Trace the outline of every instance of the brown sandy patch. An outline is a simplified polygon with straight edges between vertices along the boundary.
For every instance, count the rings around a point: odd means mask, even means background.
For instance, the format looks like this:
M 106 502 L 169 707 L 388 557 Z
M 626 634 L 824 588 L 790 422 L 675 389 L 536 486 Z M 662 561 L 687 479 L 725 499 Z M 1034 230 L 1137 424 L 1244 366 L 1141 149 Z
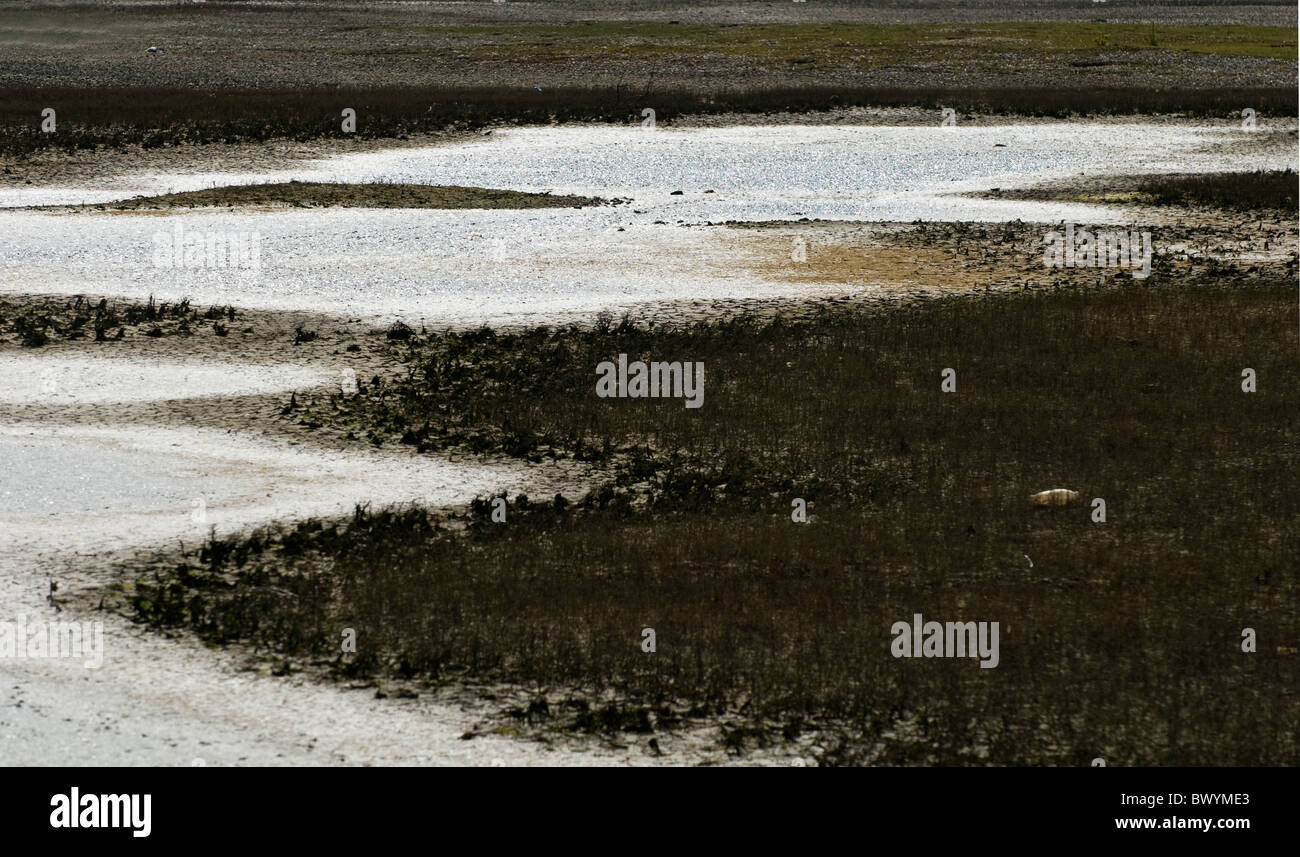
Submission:
M 1029 223 L 941 223 L 919 224 L 804 221 L 729 225 L 737 271 L 768 280 L 830 287 L 847 296 L 887 298 L 1009 288 L 1029 289 L 1077 285 L 1114 277 L 1131 278 L 1131 271 L 1121 268 L 1049 268 L 1044 265 L 1044 235 L 1060 225 Z M 1254 212 L 1222 212 L 1199 208 L 1177 211 L 1151 206 L 1130 206 L 1135 218 L 1127 228 L 1152 232 L 1154 276 L 1183 276 L 1204 265 L 1256 274 L 1294 272 L 1297 247 L 1297 223 L 1283 215 Z
M 800 283 L 842 285 L 849 289 L 893 293 L 939 290 L 973 290 L 987 288 L 1017 274 L 1020 268 L 1009 254 L 994 257 L 985 247 L 974 255 L 952 243 L 926 243 L 926 236 L 892 224 L 809 223 L 805 224 L 785 224 L 768 228 L 758 227 L 737 236 L 737 248 L 746 269 L 759 277 Z M 988 265 L 976 265 L 977 259 L 990 261 Z

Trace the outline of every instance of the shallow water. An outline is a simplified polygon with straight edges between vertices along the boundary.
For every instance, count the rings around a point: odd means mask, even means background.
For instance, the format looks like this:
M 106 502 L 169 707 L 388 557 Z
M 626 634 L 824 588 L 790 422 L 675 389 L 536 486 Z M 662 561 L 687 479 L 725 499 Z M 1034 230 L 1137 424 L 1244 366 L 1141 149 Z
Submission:
M 450 323 L 497 322 L 624 307 L 659 300 L 807 294 L 810 286 L 735 274 L 735 250 L 725 230 L 705 222 L 815 218 L 851 220 L 1025 220 L 1124 223 L 1127 213 L 1108 207 L 964 199 L 952 193 L 1025 184 L 1076 173 L 1191 171 L 1296 166 L 1295 153 L 1222 156 L 1204 150 L 1246 132 L 1227 123 L 1216 127 L 1126 124 L 1071 124 L 957 128 L 793 126 L 644 131 L 638 127 L 560 127 L 503 131 L 463 144 L 332 157 L 278 173 L 136 177 L 130 192 L 100 193 L 100 199 L 258 181 L 423 182 L 629 198 L 631 203 L 614 207 L 517 211 L 292 210 L 269 212 L 202 211 L 173 214 L 74 214 L 0 210 L 3 291 L 106 294 L 271 308 L 312 309 L 369 318 Z M 251 239 L 257 263 L 239 270 L 217 267 L 214 260 L 172 269 L 157 257 L 177 230 Z M 0 193 L 4 205 L 81 201 L 97 197 L 81 189 L 36 189 Z
M 138 511 L 142 504 L 171 507 L 178 526 L 191 520 L 190 500 L 201 495 L 194 479 L 184 480 L 159 468 L 159 458 L 154 451 L 110 447 L 93 439 L 72 439 L 35 433 L 26 435 L 12 434 L 0 427 L 0 455 L 5 461 L 5 476 L 0 485 L 0 517 L 7 520 L 19 516 L 37 520 L 52 546 L 67 535 L 58 531 L 70 515 L 91 512 L 101 513 Z M 205 478 L 202 490 L 210 493 L 230 490 L 230 480 Z
M 538 489 L 574 493 L 574 471 L 511 462 L 455 461 L 443 456 L 415 456 L 406 451 L 333 451 L 262 437 L 255 433 L 142 425 L 56 425 L 48 423 L 0 424 L 0 455 L 6 463 L 0 475 L 0 570 L 6 570 L 21 553 L 110 550 L 170 540 L 203 540 L 212 528 L 222 534 L 273 520 L 347 514 L 358 504 L 418 503 L 432 507 L 463 504 L 483 492 L 506 491 L 511 495 Z

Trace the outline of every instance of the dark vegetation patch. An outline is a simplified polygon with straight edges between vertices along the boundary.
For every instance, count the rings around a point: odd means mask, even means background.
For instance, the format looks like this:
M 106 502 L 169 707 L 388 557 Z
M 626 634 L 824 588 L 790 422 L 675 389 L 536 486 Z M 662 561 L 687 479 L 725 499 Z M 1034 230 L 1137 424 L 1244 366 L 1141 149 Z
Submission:
M 1113 204 L 1132 203 L 1187 207 L 1197 206 L 1244 212 L 1297 212 L 1297 188 L 1300 177 L 1293 169 L 1211 173 L 1100 176 L 1092 179 L 1047 182 L 1037 186 L 1004 191 L 998 190 L 974 193 L 977 197 L 1081 202 Z
M 95 210 L 121 210 L 253 206 L 400 208 L 407 209 L 517 209 L 581 207 L 605 204 L 606 200 L 590 197 L 470 187 L 388 183 L 352 184 L 290 181 L 285 183 L 272 183 L 219 187 L 187 192 L 141 197 L 109 203 L 86 204 L 74 207 Z M 43 206 L 47 208 L 65 208 L 69 206 Z
M 1185 206 L 1199 205 L 1241 211 L 1274 210 L 1298 213 L 1298 177 L 1295 170 L 1266 171 L 1158 176 L 1138 182 L 1138 191 L 1151 199 L 1155 204 Z
M 315 404 L 318 419 L 379 426 L 426 450 L 460 444 L 517 455 L 571 455 L 605 463 L 607 476 L 585 497 L 507 498 L 507 522 L 493 521 L 494 498 L 482 497 L 461 515 L 392 508 L 210 541 L 198 551 L 143 572 L 126 594 L 139 621 L 192 630 L 211 642 L 249 642 L 281 658 L 326 660 L 340 677 L 395 676 L 437 687 L 449 682 L 504 682 L 527 690 L 530 700 L 507 715 L 529 729 L 590 733 L 673 729 L 691 720 L 714 723 L 728 753 L 795 744 L 825 764 L 1049 764 L 1274 765 L 1300 762 L 1296 643 L 1300 498 L 1293 488 L 1300 438 L 1293 402 L 1299 380 L 1294 282 L 1207 278 L 939 299 L 890 311 L 830 307 L 796 320 L 737 319 L 669 330 L 603 320 L 593 328 L 407 337 L 390 346 L 408 354 L 409 376 Z M 595 397 L 595 364 L 616 357 L 706 362 L 705 405 Z M 982 670 L 973 659 L 894 659 L 889 627 L 917 613 L 938 621 L 1000 621 L 1000 666 Z M 1057 486 L 1081 491 L 1080 503 L 1062 508 L 1031 507 L 1027 494 Z M 940 393 L 940 372 L 956 369 L 957 392 Z M 1241 631 L 1257 630 L 1259 652 L 1243 654 Z M 809 523 L 791 521 L 794 499 L 808 502 Z M 342 629 L 356 630 L 356 653 L 340 652 Z M 1242 369 L 1255 370 L 1259 392 L 1242 392 Z M 1092 521 L 1092 497 L 1107 501 L 1107 521 Z M 640 649 L 645 627 L 656 629 L 657 652 Z
M 1144 87 L 1111 88 L 835 86 L 811 85 L 698 93 L 685 90 L 618 87 L 498 87 L 460 88 L 437 87 L 220 89 L 200 92 L 182 88 L 102 87 L 9 87 L 0 92 L 0 155 L 21 157 L 46 149 L 66 151 L 137 146 L 147 149 L 188 144 L 257 142 L 274 139 L 311 140 L 324 138 L 401 139 L 415 134 L 478 129 L 498 125 L 531 125 L 593 121 L 641 124 L 641 110 L 652 105 L 658 121 L 668 123 L 678 116 L 738 113 L 807 113 L 859 106 L 932 108 L 952 107 L 959 112 L 1051 116 L 1179 113 L 1238 121 L 1244 105 L 1264 116 L 1296 116 L 1294 87 L 1230 87 L 1207 89 Z M 40 132 L 41 110 L 53 106 L 57 112 L 57 132 Z M 358 111 L 355 134 L 343 133 L 340 113 L 346 106 Z
M 20 300 L 0 298 L 0 343 L 15 343 L 25 347 L 40 347 L 54 341 L 88 339 L 96 342 L 119 341 L 137 336 L 159 337 L 171 335 L 192 335 L 205 327 L 218 336 L 225 336 L 228 332 L 225 322 L 232 322 L 237 315 L 233 306 L 213 306 L 201 311 L 187 300 L 157 303 L 151 295 L 147 302 L 114 302 L 104 298 L 97 301 L 79 295 L 71 298 L 57 297 L 27 297 Z

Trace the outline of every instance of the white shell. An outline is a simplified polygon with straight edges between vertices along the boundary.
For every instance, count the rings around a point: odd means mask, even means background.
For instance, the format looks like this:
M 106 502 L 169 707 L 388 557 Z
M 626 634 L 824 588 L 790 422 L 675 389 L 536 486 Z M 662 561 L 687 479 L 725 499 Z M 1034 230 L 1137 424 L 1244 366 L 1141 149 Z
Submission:
M 1036 505 L 1053 506 L 1064 506 L 1078 499 L 1080 493 L 1074 490 L 1057 488 L 1039 492 L 1030 496 L 1030 501 Z

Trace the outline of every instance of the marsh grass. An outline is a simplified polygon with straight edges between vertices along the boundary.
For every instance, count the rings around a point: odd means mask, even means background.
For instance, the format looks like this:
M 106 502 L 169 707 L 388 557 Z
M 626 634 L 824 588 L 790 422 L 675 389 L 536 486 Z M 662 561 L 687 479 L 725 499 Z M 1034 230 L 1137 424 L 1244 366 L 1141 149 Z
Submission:
M 944 299 L 896 310 L 826 309 L 800 320 L 735 320 L 667 330 L 624 323 L 510 334 L 487 331 L 399 340 L 411 367 L 408 379 L 369 385 L 338 407 L 337 421 L 414 432 L 424 448 L 480 432 L 485 451 L 587 457 L 604 463 L 609 477 L 585 498 L 510 498 L 507 523 L 493 523 L 489 497 L 457 516 L 414 509 L 358 510 L 349 521 L 308 522 L 219 541 L 141 577 L 131 599 L 140 621 L 191 628 L 210 641 L 249 641 L 282 657 L 326 659 L 340 676 L 391 675 L 429 682 L 505 682 L 528 690 L 534 703 L 511 712 L 521 724 L 573 732 L 666 730 L 693 718 L 717 723 L 728 752 L 814 739 L 823 764 L 1085 764 L 1100 755 L 1111 764 L 1258 765 L 1300 762 L 1297 659 L 1278 648 L 1296 644 L 1300 497 L 1293 488 L 1300 437 L 1294 284 L 1243 281 L 1140 285 Z M 638 358 L 703 360 L 707 366 L 705 407 L 689 412 L 679 400 L 597 399 L 594 364 L 622 351 Z M 1001 665 L 984 671 L 971 659 L 893 659 L 889 626 L 920 612 L 928 619 L 1001 622 Z M 1030 506 L 1026 495 L 1053 486 L 1079 489 L 1084 501 L 1058 510 Z M 358 653 L 339 653 L 343 627 L 357 630 Z M 940 393 L 942 368 L 957 369 L 957 393 Z M 1244 627 L 1259 632 L 1259 652 L 1240 652 Z M 792 499 L 808 501 L 810 522 L 791 522 Z M 1258 393 L 1242 392 L 1242 368 L 1257 371 Z M 1106 499 L 1106 523 L 1090 520 L 1092 497 Z M 643 627 L 656 629 L 657 652 L 640 650 Z
M 1282 87 L 1224 88 L 1186 90 L 1136 86 L 1123 88 L 1017 87 L 882 87 L 810 85 L 697 92 L 624 86 L 544 88 L 541 93 L 525 87 L 441 87 L 220 89 L 202 92 L 181 88 L 145 88 L 9 87 L 0 92 L 0 155 L 22 158 L 46 149 L 68 151 L 139 146 L 145 149 L 192 144 L 257 142 L 274 139 L 311 140 L 326 138 L 401 139 L 413 134 L 473 130 L 495 125 L 567 123 L 592 121 L 639 124 L 641 109 L 653 104 L 660 122 L 670 123 L 679 116 L 736 113 L 807 113 L 854 106 L 952 108 L 956 111 L 1040 116 L 1103 115 L 1180 113 L 1236 119 L 1245 105 L 1264 115 L 1295 116 L 1294 89 Z M 58 132 L 39 132 L 41 110 L 52 105 L 58 109 Z M 355 135 L 342 132 L 339 113 L 345 105 L 358 111 Z
M 1297 213 L 1298 185 L 1300 178 L 1293 169 L 1264 171 L 1160 176 L 1139 182 L 1138 191 L 1146 195 L 1157 205 L 1204 206 L 1242 211 L 1274 210 Z
M 89 338 L 96 342 L 121 341 L 129 335 L 140 334 L 155 338 L 167 335 L 190 335 L 198 322 L 214 321 L 213 331 L 220 327 L 215 321 L 221 319 L 234 320 L 236 312 L 232 306 L 213 306 L 201 312 L 186 299 L 175 302 L 156 302 L 151 294 L 146 302 L 113 302 L 104 297 L 97 301 L 78 294 L 72 298 L 54 297 L 27 297 L 19 299 L 0 299 L 0 334 L 11 333 L 17 343 L 25 347 L 41 347 L 57 339 L 76 340 Z M 0 343 L 7 341 L 1 334 Z

